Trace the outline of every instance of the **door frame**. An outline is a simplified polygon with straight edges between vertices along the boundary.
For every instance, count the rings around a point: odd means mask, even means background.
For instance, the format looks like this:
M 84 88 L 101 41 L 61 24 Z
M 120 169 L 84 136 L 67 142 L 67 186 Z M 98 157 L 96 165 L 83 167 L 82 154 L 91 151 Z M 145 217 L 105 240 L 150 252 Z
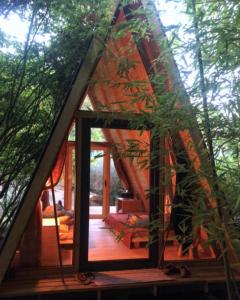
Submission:
M 75 172 L 72 171 L 73 165 L 73 157 L 75 157 L 76 142 L 71 140 L 67 142 L 67 149 L 65 162 L 64 167 L 64 210 L 71 210 L 72 206 L 75 202 L 75 197 L 73 200 L 72 189 L 72 181 L 74 176 L 74 190 L 76 187 L 76 179 Z M 111 147 L 109 143 L 105 142 L 91 142 L 91 150 L 99 150 L 104 152 L 103 158 L 103 212 L 100 216 L 104 217 L 109 213 L 109 209 L 110 189 L 109 190 L 110 182 L 110 172 L 109 168 L 110 162 L 110 151 Z M 76 195 L 76 191 L 74 191 L 74 195 Z M 94 216 L 98 216 L 100 215 L 92 215 Z M 72 154 L 74 150 L 74 155 Z
M 103 164 L 102 168 L 103 176 L 102 181 L 103 181 L 102 202 L 102 213 L 99 215 L 90 215 L 94 218 L 95 218 L 100 216 L 104 218 L 109 214 L 110 206 L 110 156 L 110 152 L 111 146 L 106 142 L 91 142 L 91 151 L 103 151 Z
M 79 111 L 76 115 L 76 179 L 77 185 L 76 189 L 77 193 L 76 197 L 75 214 L 76 218 L 75 223 L 74 246 L 74 269 L 77 271 L 86 271 L 128 269 L 152 267 L 156 267 L 158 262 L 158 253 L 161 253 L 161 246 L 157 241 L 162 239 L 161 236 L 153 243 L 149 247 L 149 258 L 143 259 L 130 259 L 106 261 L 88 261 L 89 222 L 89 191 L 90 160 L 91 138 L 90 134 L 91 128 L 101 128 L 139 130 L 138 128 L 135 129 L 130 126 L 129 116 L 126 118 L 125 116 L 121 117 L 121 113 L 114 116 L 110 113 L 106 113 L 86 112 Z M 154 187 L 154 193 L 150 193 L 150 205 L 149 212 L 150 220 L 153 221 L 159 218 L 161 206 L 159 199 L 160 195 L 159 165 L 160 159 L 155 157 L 154 159 L 151 155 L 150 160 L 151 164 L 150 177 L 150 189 Z M 158 151 L 160 147 L 160 139 L 156 140 L 150 138 L 151 144 L 150 148 L 152 155 L 153 149 Z M 149 130 L 152 138 L 152 129 L 151 124 L 147 124 L 144 130 Z

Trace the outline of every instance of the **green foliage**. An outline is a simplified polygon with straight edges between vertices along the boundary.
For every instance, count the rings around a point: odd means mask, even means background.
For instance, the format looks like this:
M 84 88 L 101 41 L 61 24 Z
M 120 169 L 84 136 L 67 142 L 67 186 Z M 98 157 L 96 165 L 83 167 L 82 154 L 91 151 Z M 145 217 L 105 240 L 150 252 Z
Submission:
M 104 29 L 108 31 L 111 1 L 48 1 L 41 0 L 37 1 L 1 1 L 0 14 L 7 17 L 14 13 L 19 15 L 28 25 L 28 33 L 24 42 L 18 42 L 0 31 L 0 145 L 0 205 L 4 213 L 0 218 L 0 236 L 6 232 L 6 228 L 12 218 L 15 211 L 40 157 L 55 121 L 63 104 L 79 65 L 84 58 L 92 36 L 97 35 L 100 40 Z
M 239 40 L 240 4 L 235 1 L 210 1 L 186 0 L 181 2 L 185 4 L 186 14 L 189 18 L 189 23 L 182 29 L 182 36 L 176 31 L 173 36 L 179 37 L 175 43 L 175 51 L 180 58 L 186 56 L 184 62 L 187 66 L 187 59 L 192 60 L 192 73 L 190 73 L 194 79 L 188 90 L 190 96 L 197 109 L 197 115 L 202 133 L 207 146 L 210 161 L 212 168 L 212 174 L 204 167 L 203 172 L 212 183 L 212 194 L 216 201 L 216 209 L 212 215 L 212 220 L 208 219 L 206 211 L 200 205 L 193 215 L 201 216 L 200 225 L 208 220 L 207 226 L 209 241 L 220 241 L 226 274 L 229 300 L 234 298 L 231 286 L 231 273 L 226 252 L 226 245 L 240 237 L 234 225 L 239 218 L 239 209 L 238 205 L 239 199 L 239 122 L 240 118 L 239 109 L 239 96 L 237 92 L 239 88 L 239 45 L 235 42 Z

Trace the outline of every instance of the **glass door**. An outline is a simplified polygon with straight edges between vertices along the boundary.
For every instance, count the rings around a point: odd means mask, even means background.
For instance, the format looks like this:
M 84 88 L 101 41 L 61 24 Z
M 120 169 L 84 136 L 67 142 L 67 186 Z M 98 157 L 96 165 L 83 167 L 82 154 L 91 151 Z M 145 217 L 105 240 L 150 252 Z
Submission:
M 157 164 L 153 167 L 151 131 L 145 130 L 129 129 L 128 121 L 114 120 L 106 124 L 105 120 L 97 119 L 81 119 L 81 124 L 78 131 L 82 138 L 81 149 L 81 158 L 78 163 L 79 176 L 81 189 L 79 195 L 80 220 L 79 225 L 80 229 L 79 267 L 83 269 L 107 269 L 152 266 L 156 265 L 158 245 L 156 241 L 152 243 L 154 232 L 151 231 L 151 223 L 156 218 L 158 206 L 158 192 L 159 174 Z M 104 136 L 104 142 L 96 143 L 93 139 L 95 129 L 101 130 Z

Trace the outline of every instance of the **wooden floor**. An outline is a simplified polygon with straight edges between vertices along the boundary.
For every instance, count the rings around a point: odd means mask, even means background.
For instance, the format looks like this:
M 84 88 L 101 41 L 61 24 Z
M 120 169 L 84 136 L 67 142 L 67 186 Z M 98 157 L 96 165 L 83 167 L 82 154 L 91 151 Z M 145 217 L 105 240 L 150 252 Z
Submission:
M 190 290 L 200 291 L 213 290 L 217 288 L 225 289 L 223 267 L 215 262 L 207 264 L 203 262 L 188 265 L 192 275 L 188 278 L 182 278 L 178 275 L 172 276 L 165 275 L 163 271 L 158 269 L 146 269 L 134 270 L 114 271 L 96 272 L 94 281 L 89 285 L 83 285 L 77 278 L 75 274 L 69 273 L 64 275 L 65 278 L 63 282 L 59 273 L 47 270 L 38 271 L 34 270 L 22 271 L 15 274 L 15 278 L 6 280 L 0 287 L 0 299 L 6 299 L 10 297 L 22 296 L 24 300 L 31 295 L 37 295 L 37 299 L 41 299 L 40 295 L 50 295 L 47 299 L 51 299 L 51 295 L 61 294 L 61 300 L 63 295 L 66 295 L 66 299 L 69 299 L 69 296 L 77 293 L 79 296 L 84 293 L 94 293 L 97 300 L 101 299 L 101 296 L 111 292 L 122 290 L 140 290 L 144 288 L 151 290 L 154 295 L 164 292 L 170 293 L 171 292 L 185 289 L 186 294 Z M 236 276 L 238 281 L 240 276 Z
M 121 241 L 117 241 L 115 236 L 108 225 L 101 219 L 90 219 L 89 236 L 89 261 L 113 260 L 134 259 L 148 258 L 149 254 L 148 248 L 144 247 L 134 248 L 130 249 Z M 57 266 L 59 263 L 57 250 L 57 246 L 55 229 L 54 227 L 53 234 L 56 239 L 48 239 L 45 246 L 45 244 L 43 244 L 41 260 L 41 266 Z M 193 260 L 193 257 L 189 255 L 182 256 L 178 254 L 178 244 L 176 241 L 172 243 L 167 245 L 165 250 L 164 257 L 165 261 L 180 260 Z M 62 247 L 62 256 L 64 265 L 72 265 L 72 250 L 66 247 Z M 211 256 L 201 252 L 201 248 L 199 252 L 201 259 L 212 259 Z
M 117 241 L 116 237 L 111 230 L 107 224 L 101 219 L 90 219 L 89 236 L 89 260 L 91 261 L 112 260 L 131 259 L 148 258 L 148 248 L 144 247 L 133 249 L 128 248 L 125 244 L 120 241 Z M 48 244 L 43 246 L 40 264 L 43 266 L 55 266 L 59 264 L 58 257 L 57 249 L 56 238 L 54 239 L 48 239 Z M 62 257 L 64 265 L 72 265 L 72 249 L 65 249 L 62 246 Z M 56 235 L 54 230 L 53 234 Z
M 89 242 L 89 261 L 113 260 L 130 259 L 149 258 L 149 253 L 148 248 L 144 247 L 129 249 L 125 244 L 120 241 L 117 241 L 116 238 L 106 223 L 100 219 L 90 219 Z M 191 255 L 187 255 L 183 256 L 178 254 L 178 245 L 177 241 L 173 241 L 172 243 L 167 245 L 165 251 L 164 258 L 166 261 L 181 260 L 193 260 L 193 257 Z M 205 260 L 214 258 L 210 254 L 205 251 L 199 246 L 199 258 Z
M 148 258 L 149 254 L 148 248 L 144 247 L 132 249 L 128 248 L 123 242 L 117 240 L 113 233 L 107 224 L 100 219 L 90 219 L 89 245 L 89 261 L 114 260 L 129 259 Z

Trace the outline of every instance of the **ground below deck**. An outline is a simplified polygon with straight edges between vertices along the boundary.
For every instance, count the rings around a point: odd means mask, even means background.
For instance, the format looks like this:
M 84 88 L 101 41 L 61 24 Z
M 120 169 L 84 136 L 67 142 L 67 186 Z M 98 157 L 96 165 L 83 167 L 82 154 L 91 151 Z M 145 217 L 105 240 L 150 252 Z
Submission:
M 138 293 L 140 296 L 146 294 L 154 296 L 162 300 L 167 299 L 171 299 L 180 300 L 182 294 L 186 295 L 186 299 L 191 299 L 191 295 L 204 295 L 208 292 L 222 291 L 220 295 L 224 295 L 225 291 L 225 279 L 222 266 L 213 262 L 206 263 L 195 263 L 189 266 L 192 275 L 188 278 L 182 278 L 179 276 L 166 276 L 162 270 L 156 269 L 125 270 L 119 271 L 115 271 L 95 272 L 95 281 L 89 285 L 83 285 L 77 278 L 75 274 L 65 274 L 65 282 L 63 283 L 61 279 L 60 274 L 49 270 L 42 270 L 41 274 L 35 270 L 30 270 L 15 274 L 15 278 L 9 279 L 4 282 L 0 289 L 0 299 L 20 297 L 19 299 L 90 299 L 134 299 L 129 297 L 129 294 L 133 296 Z M 236 275 L 236 279 L 239 280 L 240 276 Z M 198 298 L 194 297 L 194 300 L 206 298 Z M 178 297 L 172 297 L 175 293 Z M 141 299 L 137 295 L 135 299 Z M 115 298 L 121 296 L 126 298 Z M 223 298 L 214 298 L 217 299 L 225 299 Z

